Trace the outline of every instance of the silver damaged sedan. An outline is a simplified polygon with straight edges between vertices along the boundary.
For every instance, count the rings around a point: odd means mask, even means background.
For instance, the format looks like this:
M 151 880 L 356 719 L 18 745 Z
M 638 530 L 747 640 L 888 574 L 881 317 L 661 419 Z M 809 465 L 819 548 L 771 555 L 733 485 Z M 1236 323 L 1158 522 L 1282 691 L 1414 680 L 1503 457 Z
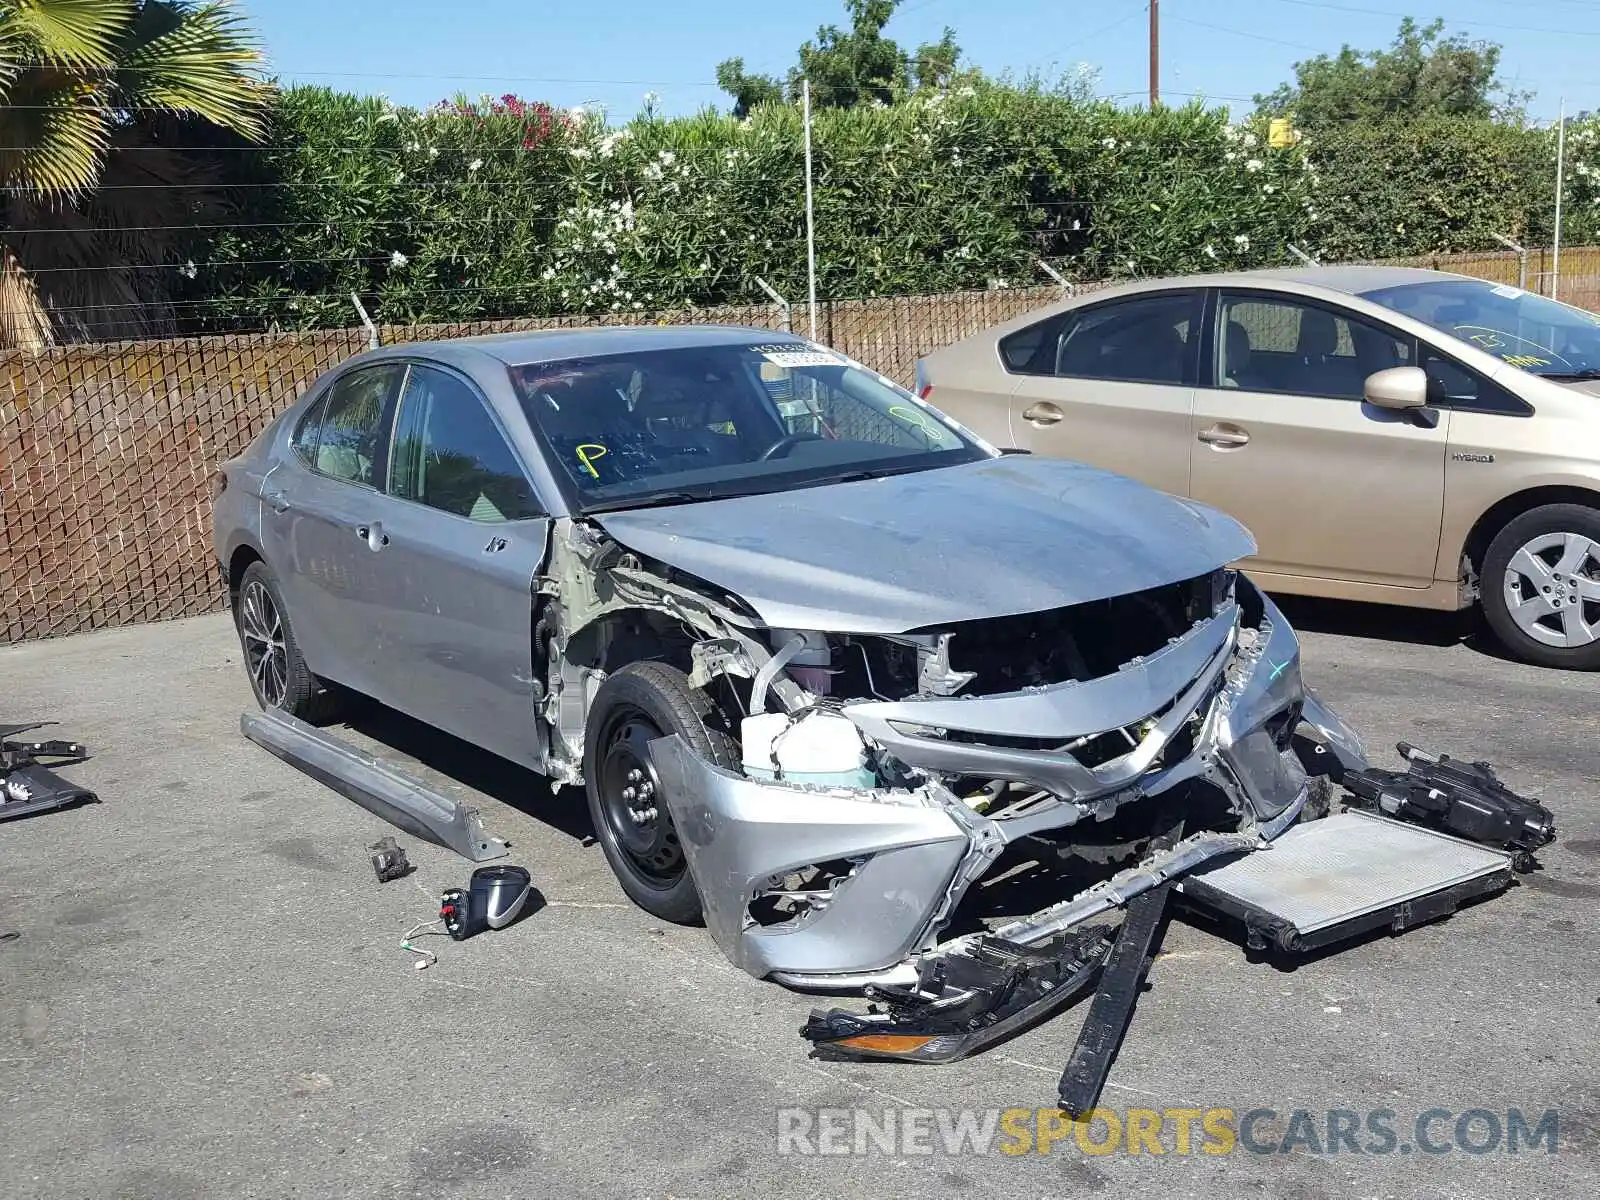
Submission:
M 661 919 L 704 922 L 725 955 L 753 975 L 804 987 L 895 986 L 961 938 L 946 938 L 964 894 L 1022 839 L 1079 863 L 1091 881 L 992 933 L 1030 948 L 1210 858 L 1266 846 L 1328 791 L 1320 776 L 1366 765 L 1359 742 L 1301 683 L 1297 638 L 1271 601 L 1227 566 L 1254 553 L 1250 535 L 1228 516 L 1098 469 L 998 450 L 875 371 L 817 344 L 755 328 L 655 328 L 547 332 L 383 347 L 332 369 L 221 472 L 213 532 L 255 694 L 262 707 L 317 721 L 348 691 L 364 694 L 585 794 L 598 841 L 624 892 Z

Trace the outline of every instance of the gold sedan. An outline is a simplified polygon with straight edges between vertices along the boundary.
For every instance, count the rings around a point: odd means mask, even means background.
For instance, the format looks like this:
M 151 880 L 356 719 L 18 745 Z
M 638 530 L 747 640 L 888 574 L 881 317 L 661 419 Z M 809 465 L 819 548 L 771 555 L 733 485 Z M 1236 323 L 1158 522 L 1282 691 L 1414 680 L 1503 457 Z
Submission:
M 1144 281 L 1078 297 L 978 334 L 920 360 L 918 392 L 996 444 L 1087 462 L 1222 509 L 1249 526 L 1260 544 L 1249 571 L 1267 590 L 1449 610 L 1480 604 L 1495 635 L 1519 658 L 1552 667 L 1600 669 L 1600 316 L 1512 287 L 1432 271 L 1377 267 L 1312 267 Z

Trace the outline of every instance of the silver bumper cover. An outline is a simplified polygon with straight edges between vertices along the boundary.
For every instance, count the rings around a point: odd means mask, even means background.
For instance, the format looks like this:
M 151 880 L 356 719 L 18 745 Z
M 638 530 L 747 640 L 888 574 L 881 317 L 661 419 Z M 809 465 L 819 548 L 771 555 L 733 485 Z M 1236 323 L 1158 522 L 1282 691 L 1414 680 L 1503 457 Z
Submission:
M 1308 793 L 1303 756 L 1283 747 L 1283 714 L 1299 715 L 1308 741 L 1343 767 L 1365 763 L 1358 739 L 1301 684 L 1298 641 L 1275 605 L 1256 594 L 1260 623 L 1244 629 L 1235 604 L 1140 662 L 1103 679 L 965 700 L 915 700 L 847 705 L 844 712 L 864 734 L 902 762 L 921 771 L 1021 781 L 1053 796 L 1013 817 L 983 817 L 935 782 L 913 791 L 825 789 L 752 779 L 713 767 L 674 736 L 652 744 L 652 756 L 715 942 L 734 964 L 758 977 L 773 976 L 787 983 L 845 984 L 879 978 L 932 945 L 959 899 L 1008 843 L 1029 834 L 1108 817 L 1121 806 L 1200 778 L 1225 792 L 1241 817 L 1237 832 L 1209 835 L 1168 862 L 1140 864 L 1124 884 L 1098 887 L 1015 924 L 1020 941 L 1124 903 L 1150 879 L 1172 877 L 1217 854 L 1249 852 L 1290 825 Z M 783 924 L 758 925 L 749 905 L 773 881 L 804 866 L 842 860 L 852 866 L 817 909 Z M 1138 724 L 1146 731 L 1126 755 L 1088 767 L 1067 751 L 1017 748 L 949 738 L 949 734 L 1063 741 Z M 1167 753 L 1186 725 L 1192 740 L 1182 756 Z

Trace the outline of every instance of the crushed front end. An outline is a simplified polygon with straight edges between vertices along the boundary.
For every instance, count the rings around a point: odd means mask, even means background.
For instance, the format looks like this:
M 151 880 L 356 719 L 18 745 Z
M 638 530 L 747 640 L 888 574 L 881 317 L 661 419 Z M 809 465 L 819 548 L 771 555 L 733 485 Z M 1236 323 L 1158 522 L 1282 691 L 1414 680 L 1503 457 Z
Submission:
M 1243 577 L 1224 569 L 1155 589 L 1057 610 L 891 636 L 771 630 L 772 657 L 756 671 L 750 693 L 744 772 L 715 767 L 669 737 L 651 751 L 715 940 L 732 961 L 756 976 L 818 989 L 912 984 L 929 956 L 976 948 L 975 934 L 939 945 L 965 895 L 1011 847 L 1024 842 L 1101 867 L 1099 881 L 1042 910 L 982 934 L 1019 949 L 1043 945 L 1203 862 L 1262 846 L 1294 823 L 1313 793 L 1313 778 L 1367 766 L 1359 740 L 1302 685 L 1297 638 L 1276 608 Z M 765 712 L 771 685 L 781 677 L 790 685 L 783 712 Z M 785 740 L 827 751 L 816 765 L 785 753 Z M 855 744 L 855 756 L 839 761 L 840 738 Z M 1074 939 L 1070 955 L 1092 953 Z

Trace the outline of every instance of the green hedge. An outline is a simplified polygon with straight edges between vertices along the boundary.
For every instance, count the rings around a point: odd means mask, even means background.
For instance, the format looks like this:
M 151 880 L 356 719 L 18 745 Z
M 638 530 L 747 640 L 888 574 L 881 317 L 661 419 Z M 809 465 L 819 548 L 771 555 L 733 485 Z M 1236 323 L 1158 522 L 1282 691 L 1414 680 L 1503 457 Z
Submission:
M 804 167 L 800 113 L 790 106 L 761 107 L 746 121 L 711 113 L 669 121 L 647 114 L 624 126 L 507 97 L 415 110 L 317 88 L 291 88 L 280 94 L 267 147 L 227 155 L 233 214 L 228 229 L 197 232 L 183 288 L 204 328 L 349 325 L 353 289 L 383 322 L 442 321 L 557 313 L 658 310 L 693 304 L 761 301 L 758 275 L 797 302 L 805 295 Z M 883 107 L 818 112 L 813 129 L 819 295 L 835 299 L 1039 283 L 1038 258 L 1079 279 L 1284 263 L 1289 242 L 1330 260 L 1492 248 L 1494 232 L 1547 242 L 1553 213 L 1554 134 L 1462 118 L 1354 128 L 1273 150 L 1259 120 L 1232 127 L 1221 109 L 1128 110 L 1036 86 L 975 85 Z M 1595 128 L 1572 129 L 1569 242 L 1593 234 L 1600 177 L 1586 168 Z

